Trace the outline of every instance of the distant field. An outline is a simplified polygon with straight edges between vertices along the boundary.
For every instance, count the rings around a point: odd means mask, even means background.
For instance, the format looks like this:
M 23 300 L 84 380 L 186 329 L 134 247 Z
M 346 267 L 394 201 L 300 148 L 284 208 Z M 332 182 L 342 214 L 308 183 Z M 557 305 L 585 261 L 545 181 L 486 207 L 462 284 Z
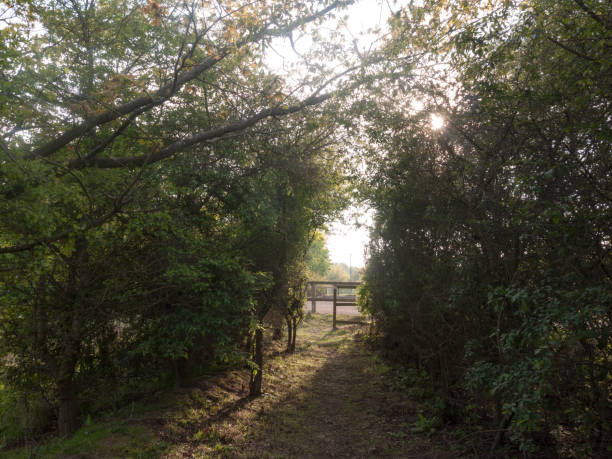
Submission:
M 333 314 L 333 301 L 316 301 L 316 312 L 323 314 Z M 337 307 L 337 315 L 360 315 L 359 309 L 355 306 L 343 306 L 341 307 Z M 305 312 L 310 312 L 312 307 L 312 301 L 307 301 L 304 307 Z

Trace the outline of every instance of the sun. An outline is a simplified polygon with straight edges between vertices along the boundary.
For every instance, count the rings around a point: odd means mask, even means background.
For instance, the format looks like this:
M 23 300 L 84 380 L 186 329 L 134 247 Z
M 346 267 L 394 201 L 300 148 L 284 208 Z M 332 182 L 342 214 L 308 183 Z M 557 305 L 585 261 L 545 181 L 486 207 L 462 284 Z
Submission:
M 440 116 L 436 114 L 432 114 L 431 117 L 431 127 L 433 130 L 437 130 L 441 129 L 444 125 L 444 119 Z

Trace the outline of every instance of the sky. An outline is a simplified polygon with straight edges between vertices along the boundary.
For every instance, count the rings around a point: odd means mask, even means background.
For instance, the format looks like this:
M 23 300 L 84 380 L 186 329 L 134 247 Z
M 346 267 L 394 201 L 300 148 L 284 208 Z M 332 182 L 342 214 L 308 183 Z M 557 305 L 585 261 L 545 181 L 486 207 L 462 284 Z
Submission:
M 369 232 L 368 228 L 364 226 L 348 225 L 336 220 L 330 225 L 330 232 L 327 236 L 327 246 L 330 253 L 330 259 L 332 263 L 344 263 L 349 266 L 356 267 L 363 267 L 365 264 L 365 252 L 369 239 Z M 352 207 L 352 211 L 357 210 Z

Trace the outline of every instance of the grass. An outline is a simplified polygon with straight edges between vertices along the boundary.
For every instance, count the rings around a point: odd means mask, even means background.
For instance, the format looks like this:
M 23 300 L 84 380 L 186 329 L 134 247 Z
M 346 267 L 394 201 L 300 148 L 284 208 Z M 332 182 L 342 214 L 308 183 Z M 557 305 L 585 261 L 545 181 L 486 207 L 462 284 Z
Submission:
M 449 447 L 436 445 L 444 443 L 444 435 L 428 425 L 429 418 L 418 418 L 422 407 L 388 382 L 393 379 L 393 371 L 375 354 L 367 351 L 359 337 L 360 327 L 355 325 L 340 325 L 337 330 L 331 331 L 331 316 L 308 314 L 298 331 L 297 348 L 294 354 L 283 353 L 284 343 L 267 341 L 268 356 L 264 365 L 263 396 L 253 399 L 248 398 L 248 370 L 236 370 L 209 376 L 193 381 L 190 387 L 167 393 L 152 405 L 143 404 L 126 408 L 106 419 L 88 423 L 73 436 L 0 454 L 1 458 L 58 457 L 103 458 L 122 457 L 136 458 L 223 457 L 327 457 L 336 456 L 451 457 Z M 415 431 L 418 426 L 423 427 L 424 436 Z
M 154 439 L 144 426 L 115 425 L 110 423 L 92 423 L 81 428 L 72 436 L 68 438 L 58 438 L 46 444 L 26 447 L 2 453 L 0 457 L 8 459 L 48 458 L 73 456 L 84 457 L 106 457 L 145 458 L 161 457 L 167 449 L 167 445 Z

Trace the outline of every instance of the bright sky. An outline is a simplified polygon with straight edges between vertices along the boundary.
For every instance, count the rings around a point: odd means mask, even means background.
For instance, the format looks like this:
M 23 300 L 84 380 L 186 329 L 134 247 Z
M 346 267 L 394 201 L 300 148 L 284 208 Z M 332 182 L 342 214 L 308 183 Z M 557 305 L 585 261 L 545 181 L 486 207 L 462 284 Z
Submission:
M 369 241 L 369 229 L 364 226 L 348 225 L 336 220 L 330 226 L 330 234 L 327 235 L 327 245 L 329 250 L 332 263 L 344 263 L 349 266 L 356 267 L 364 267 L 364 257 L 366 248 Z M 363 219 L 369 223 L 371 220 L 367 217 Z M 355 208 L 349 210 L 355 211 Z

